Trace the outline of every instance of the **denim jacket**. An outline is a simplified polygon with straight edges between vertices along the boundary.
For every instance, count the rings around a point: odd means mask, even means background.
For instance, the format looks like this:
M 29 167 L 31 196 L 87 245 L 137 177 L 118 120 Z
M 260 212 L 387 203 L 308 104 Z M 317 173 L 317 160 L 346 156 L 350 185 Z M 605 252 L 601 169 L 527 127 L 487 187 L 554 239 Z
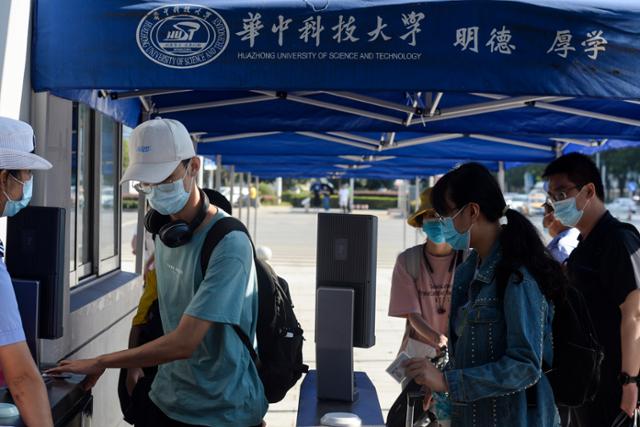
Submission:
M 542 370 L 542 364 L 551 365 L 553 354 L 551 325 L 553 310 L 539 289 L 535 280 L 525 268 L 520 269 L 524 279 L 518 283 L 515 278 L 509 280 L 503 299 L 499 298 L 494 272 L 501 257 L 500 245 L 496 243 L 490 254 L 477 270 L 478 256 L 475 252 L 457 269 L 452 296 L 450 335 L 451 361 L 445 373 L 452 405 L 452 427 L 492 427 L 496 426 L 513 427 L 554 427 L 559 426 L 559 419 L 551 387 Z M 534 397 L 528 401 L 525 390 L 537 384 Z

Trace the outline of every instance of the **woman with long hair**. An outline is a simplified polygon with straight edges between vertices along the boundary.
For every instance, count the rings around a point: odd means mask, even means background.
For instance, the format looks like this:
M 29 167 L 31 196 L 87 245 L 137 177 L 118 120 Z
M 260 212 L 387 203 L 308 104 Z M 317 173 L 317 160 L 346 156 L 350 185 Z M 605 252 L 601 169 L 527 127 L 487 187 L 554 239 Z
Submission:
M 560 422 L 551 387 L 543 371 L 543 366 L 551 365 L 553 355 L 551 325 L 554 312 L 550 301 L 563 294 L 565 278 L 560 266 L 546 250 L 535 227 L 517 211 L 508 208 L 497 182 L 486 168 L 476 163 L 468 163 L 446 174 L 434 187 L 432 198 L 435 209 L 442 218 L 445 240 L 456 250 L 475 249 L 457 271 L 452 294 L 450 330 L 451 363 L 443 374 L 425 359 L 413 359 L 406 364 L 408 376 L 435 392 L 448 392 L 452 403 L 452 427 L 524 426 L 557 427 Z

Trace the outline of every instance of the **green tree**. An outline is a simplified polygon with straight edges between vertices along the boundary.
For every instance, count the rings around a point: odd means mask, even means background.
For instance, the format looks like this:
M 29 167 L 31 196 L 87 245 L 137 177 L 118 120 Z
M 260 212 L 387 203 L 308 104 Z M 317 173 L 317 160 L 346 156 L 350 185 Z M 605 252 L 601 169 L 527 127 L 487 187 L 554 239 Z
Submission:
M 615 177 L 618 182 L 618 188 L 620 194 L 624 194 L 625 186 L 629 174 L 637 176 L 640 171 L 640 148 L 634 147 L 622 149 L 606 151 L 600 152 L 600 167 L 606 166 L 607 181 L 609 177 Z M 524 176 L 526 172 L 532 173 L 536 181 L 542 180 L 542 175 L 546 164 L 532 164 L 507 170 L 505 174 L 505 181 L 508 191 L 522 191 L 524 188 Z M 606 187 L 610 188 L 609 182 L 605 182 Z M 592 156 L 592 160 L 596 161 L 596 155 Z
M 532 164 L 524 166 L 509 169 L 505 171 L 505 181 L 506 191 L 513 192 L 523 192 L 525 186 L 524 177 L 527 172 L 531 173 L 534 177 L 535 182 L 542 180 L 542 175 L 546 165 L 542 164 Z
M 369 179 L 356 179 L 354 185 L 355 189 L 372 190 L 377 190 L 381 188 L 385 188 L 389 189 L 394 188 L 393 184 L 393 180 Z
M 128 166 L 130 161 L 129 152 L 129 146 L 130 136 L 132 129 L 125 126 L 123 129 L 122 148 L 123 170 L 125 170 Z
M 625 186 L 627 179 L 629 173 L 637 174 L 640 170 L 640 148 L 626 148 L 628 149 L 613 150 L 600 153 L 600 165 L 606 165 L 606 171 L 607 175 L 615 177 L 618 181 L 618 187 L 621 195 L 624 194 Z M 607 188 L 610 188 L 607 182 Z

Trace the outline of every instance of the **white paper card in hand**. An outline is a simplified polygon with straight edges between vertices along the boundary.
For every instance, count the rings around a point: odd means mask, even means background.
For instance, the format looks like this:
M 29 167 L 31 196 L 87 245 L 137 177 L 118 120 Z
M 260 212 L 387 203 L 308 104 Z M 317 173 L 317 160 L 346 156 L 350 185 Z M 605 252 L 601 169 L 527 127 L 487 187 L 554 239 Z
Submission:
M 406 349 L 404 351 L 412 358 L 425 358 L 432 359 L 437 356 L 437 352 L 435 348 L 429 345 L 418 340 L 412 338 L 408 338 L 407 345 Z
M 403 351 L 398 356 L 389 366 L 386 370 L 399 384 L 405 377 L 405 369 L 403 363 L 411 358 L 407 353 Z

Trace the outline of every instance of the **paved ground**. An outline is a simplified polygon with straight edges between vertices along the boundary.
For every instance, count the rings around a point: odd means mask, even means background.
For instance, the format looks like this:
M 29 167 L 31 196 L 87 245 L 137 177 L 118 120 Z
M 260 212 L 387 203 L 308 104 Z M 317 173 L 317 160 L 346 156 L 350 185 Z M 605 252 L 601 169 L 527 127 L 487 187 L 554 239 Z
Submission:
M 257 237 L 258 244 L 270 247 L 273 252 L 273 264 L 279 274 L 287 279 L 290 284 L 297 315 L 305 331 L 306 343 L 304 350 L 305 362 L 315 369 L 314 329 L 315 321 L 315 279 L 316 215 L 287 209 L 269 209 L 259 215 L 258 224 L 259 229 Z M 397 396 L 399 389 L 398 385 L 384 370 L 395 356 L 404 328 L 404 321 L 387 317 L 387 310 L 392 269 L 397 255 L 403 248 L 403 227 L 401 219 L 389 215 L 385 212 L 366 212 L 378 216 L 378 229 L 379 235 L 376 303 L 376 345 L 369 349 L 355 349 L 355 369 L 367 372 L 377 389 L 382 408 L 386 412 Z M 289 393 L 284 401 L 271 406 L 266 418 L 268 425 L 282 427 L 295 425 L 297 406 L 299 393 L 297 388 Z M 413 245 L 416 237 L 414 231 L 406 228 L 406 243 Z
M 279 275 L 285 277 L 290 285 L 297 315 L 305 331 L 306 343 L 304 350 L 304 362 L 315 368 L 314 332 L 315 318 L 315 265 L 317 217 L 315 212 L 306 213 L 302 210 L 287 208 L 261 208 L 258 215 L 257 245 L 269 247 L 273 253 L 272 263 Z M 387 317 L 391 275 L 396 256 L 406 247 L 412 246 L 422 239 L 414 230 L 404 226 L 402 217 L 382 211 L 369 211 L 363 213 L 376 215 L 378 219 L 378 253 L 376 331 L 376 345 L 371 349 L 355 349 L 355 368 L 368 374 L 376 387 L 385 416 L 400 390 L 398 385 L 384 370 L 395 356 L 403 333 L 404 321 Z M 285 400 L 270 407 L 266 419 L 269 427 L 287 427 L 295 425 L 299 391 L 297 387 L 290 391 Z M 131 267 L 130 244 L 135 224 L 135 214 L 127 211 L 123 218 L 123 265 Z M 532 218 L 533 223 L 540 224 L 541 217 Z M 254 212 L 252 211 L 250 230 L 253 230 Z M 639 218 L 634 218 L 637 226 Z M 243 220 L 247 217 L 244 211 Z
M 311 368 L 315 369 L 314 329 L 315 321 L 315 268 L 317 221 L 316 213 L 290 208 L 266 208 L 260 208 L 258 215 L 257 245 L 270 247 L 273 254 L 272 263 L 279 275 L 285 277 L 290 285 L 296 313 L 305 332 L 304 360 Z M 371 349 L 355 349 L 355 369 L 367 372 L 377 389 L 383 411 L 387 411 L 399 392 L 399 386 L 384 370 L 395 356 L 404 328 L 404 321 L 386 317 L 392 269 L 397 255 L 406 246 L 414 245 L 421 237 L 415 234 L 415 230 L 404 226 L 401 217 L 382 211 L 368 211 L 363 213 L 376 215 L 378 219 L 378 265 L 377 280 L 376 345 Z M 271 406 L 266 421 L 270 427 L 286 427 L 295 425 L 299 393 L 297 387 L 290 391 L 284 401 Z M 135 230 L 135 212 L 125 212 L 123 219 L 122 251 L 123 257 L 123 268 L 134 269 L 130 243 Z M 254 212 L 252 210 L 250 230 L 253 230 Z M 242 218 L 246 220 L 246 210 Z

